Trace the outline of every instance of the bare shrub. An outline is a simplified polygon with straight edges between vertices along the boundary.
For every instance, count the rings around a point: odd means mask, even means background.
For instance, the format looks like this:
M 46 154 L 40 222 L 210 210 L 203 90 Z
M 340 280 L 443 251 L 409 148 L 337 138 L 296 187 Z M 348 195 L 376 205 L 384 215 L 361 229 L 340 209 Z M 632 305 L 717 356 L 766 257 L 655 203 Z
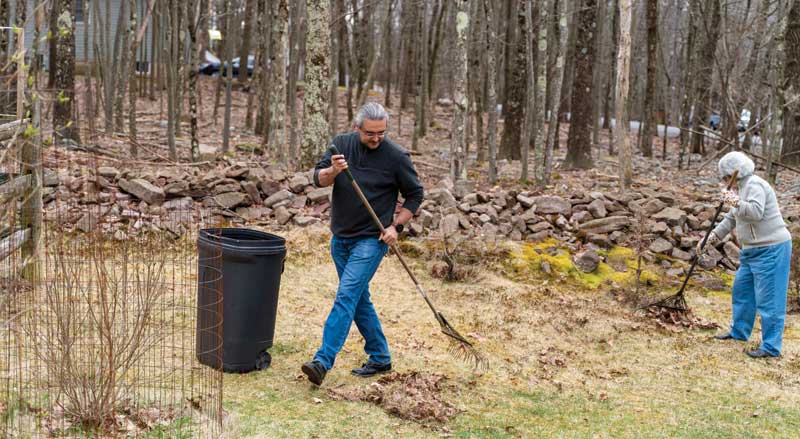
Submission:
M 54 405 L 63 409 L 65 418 L 87 430 L 101 430 L 113 428 L 116 411 L 136 388 L 136 371 L 139 362 L 146 353 L 160 342 L 161 333 L 155 329 L 155 309 L 163 299 L 166 288 L 166 253 L 161 251 L 159 239 L 150 237 L 113 244 L 99 236 L 81 238 L 53 237 L 59 242 L 46 257 L 47 282 L 41 282 L 45 301 L 28 324 L 29 334 L 34 340 L 35 355 L 43 364 L 55 388 Z

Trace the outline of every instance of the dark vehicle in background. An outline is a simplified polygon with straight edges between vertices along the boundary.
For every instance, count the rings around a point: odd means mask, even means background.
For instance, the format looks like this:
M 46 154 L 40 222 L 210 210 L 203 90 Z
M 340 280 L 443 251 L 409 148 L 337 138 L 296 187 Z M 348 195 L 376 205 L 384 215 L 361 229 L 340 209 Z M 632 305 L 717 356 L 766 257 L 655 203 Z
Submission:
M 238 76 L 240 67 L 240 58 L 236 57 L 231 61 L 232 72 L 233 76 Z M 247 62 L 247 72 L 248 76 L 252 76 L 254 68 L 254 55 L 248 55 Z M 227 74 L 227 61 L 223 62 L 222 69 L 223 69 L 221 75 L 226 76 Z
M 221 65 L 222 65 L 221 60 L 212 53 L 206 49 L 204 59 L 198 67 L 198 73 L 208 75 L 214 75 L 219 73 Z
M 204 60 L 198 67 L 198 72 L 201 74 L 209 75 L 213 76 L 218 75 L 226 76 L 227 72 L 227 61 L 222 61 L 209 51 L 206 51 Z M 240 57 L 235 57 L 232 61 L 231 65 L 233 76 L 238 76 L 240 67 Z M 254 68 L 254 55 L 248 55 L 247 70 L 248 76 L 252 76 Z

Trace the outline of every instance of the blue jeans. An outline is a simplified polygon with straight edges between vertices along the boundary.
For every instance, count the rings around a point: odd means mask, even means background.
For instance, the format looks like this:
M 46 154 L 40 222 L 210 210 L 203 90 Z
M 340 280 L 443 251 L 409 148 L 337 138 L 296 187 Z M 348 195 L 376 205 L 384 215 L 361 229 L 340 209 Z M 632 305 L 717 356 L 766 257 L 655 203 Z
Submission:
M 387 245 L 376 238 L 340 238 L 333 236 L 331 243 L 331 252 L 339 278 L 339 284 L 334 303 L 324 327 L 322 345 L 313 359 L 320 361 L 328 371 L 333 367 L 336 356 L 343 347 L 353 320 L 365 341 L 365 351 L 369 356 L 369 362 L 382 365 L 391 363 L 391 359 L 386 338 L 384 334 L 378 317 L 370 298 L 369 283 L 379 266 L 388 249 Z
M 772 355 L 780 355 L 781 351 L 785 317 L 791 255 L 792 249 L 791 240 L 777 245 L 743 249 L 740 254 L 740 266 L 736 273 L 732 293 L 733 323 L 729 333 L 736 339 L 747 340 L 752 332 L 757 311 L 761 318 L 762 340 L 760 348 Z

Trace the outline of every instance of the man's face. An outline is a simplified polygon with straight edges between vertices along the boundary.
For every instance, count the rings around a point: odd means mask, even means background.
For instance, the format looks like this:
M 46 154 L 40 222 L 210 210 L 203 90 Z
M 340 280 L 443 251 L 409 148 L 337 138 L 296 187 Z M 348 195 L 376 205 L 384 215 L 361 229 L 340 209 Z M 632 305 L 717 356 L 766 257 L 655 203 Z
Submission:
M 359 133 L 361 142 L 371 149 L 377 149 L 379 145 L 385 137 L 385 132 L 387 128 L 387 120 L 373 120 L 365 119 L 363 122 L 363 127 L 354 126 Z

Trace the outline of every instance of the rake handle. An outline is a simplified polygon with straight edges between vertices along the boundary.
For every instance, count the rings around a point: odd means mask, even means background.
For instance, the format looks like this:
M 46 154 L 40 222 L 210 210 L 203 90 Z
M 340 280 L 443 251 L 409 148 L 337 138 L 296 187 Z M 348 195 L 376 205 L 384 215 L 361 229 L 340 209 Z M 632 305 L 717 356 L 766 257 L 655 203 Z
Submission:
M 390 245 L 391 250 L 398 258 L 401 264 L 412 280 L 418 290 L 436 317 L 441 322 L 442 316 L 436 309 L 430 300 L 419 282 L 405 261 L 398 249 L 395 245 Z M 355 180 L 350 170 L 346 168 L 344 172 L 358 196 L 369 213 L 382 234 L 384 233 L 385 229 L 366 197 Z M 329 150 L 333 156 L 341 154 L 336 146 L 331 143 Z
M 717 218 L 720 214 L 724 206 L 724 201 L 719 204 L 716 210 L 715 214 L 712 218 L 711 223 L 705 235 L 701 244 L 701 249 L 705 247 L 707 241 L 715 226 Z M 681 287 L 677 294 L 681 294 L 683 293 L 694 270 L 699 260 L 700 255 L 695 255 Z M 730 180 L 727 186 L 727 190 L 731 189 L 738 175 L 738 170 L 735 170 L 731 175 Z

